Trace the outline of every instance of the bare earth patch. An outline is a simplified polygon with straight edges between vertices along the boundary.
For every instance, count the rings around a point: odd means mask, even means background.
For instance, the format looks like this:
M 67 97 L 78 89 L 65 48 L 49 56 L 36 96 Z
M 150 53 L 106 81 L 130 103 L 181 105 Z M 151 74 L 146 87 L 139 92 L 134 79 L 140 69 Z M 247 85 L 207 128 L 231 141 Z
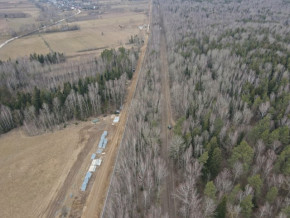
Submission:
M 0 203 L 0 217 L 38 217 L 47 206 L 65 179 L 79 153 L 88 141 L 89 135 L 87 130 L 96 131 L 99 129 L 88 122 L 77 125 L 72 125 L 63 130 L 38 136 L 30 137 L 25 136 L 20 130 L 15 130 L 0 137 Z

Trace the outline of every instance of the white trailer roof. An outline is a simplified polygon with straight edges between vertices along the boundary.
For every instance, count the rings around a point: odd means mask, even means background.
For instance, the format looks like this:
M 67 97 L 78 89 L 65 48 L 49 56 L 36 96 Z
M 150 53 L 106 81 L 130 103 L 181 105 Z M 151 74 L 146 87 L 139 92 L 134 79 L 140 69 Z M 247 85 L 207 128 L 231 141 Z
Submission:
M 96 159 L 97 163 L 96 161 L 97 166 L 100 166 L 102 162 L 102 159 Z
M 96 166 L 92 166 L 92 164 L 89 169 L 89 172 L 95 172 L 96 168 Z
M 91 166 L 96 166 L 97 164 L 97 159 L 94 159 L 91 164 Z

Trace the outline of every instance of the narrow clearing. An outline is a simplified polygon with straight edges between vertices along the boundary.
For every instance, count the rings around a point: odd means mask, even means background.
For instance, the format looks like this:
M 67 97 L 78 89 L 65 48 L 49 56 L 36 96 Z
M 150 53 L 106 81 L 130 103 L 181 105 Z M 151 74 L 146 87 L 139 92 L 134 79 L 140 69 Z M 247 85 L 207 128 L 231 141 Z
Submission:
M 72 185 L 82 165 L 82 164 L 87 157 L 89 155 L 92 148 L 96 143 L 98 136 L 95 132 L 89 132 L 88 130 L 94 127 L 90 125 L 83 128 L 80 132 L 80 142 L 84 141 L 86 133 L 90 134 L 89 135 L 89 139 L 81 151 L 78 155 L 76 160 L 73 165 L 68 174 L 60 189 L 57 192 L 54 199 L 50 202 L 47 208 L 42 216 L 49 217 L 55 217 L 59 209 L 67 194 L 68 190 Z
M 136 69 L 136 71 L 131 82 L 126 99 L 122 112 L 120 116 L 120 121 L 118 124 L 116 132 L 111 142 L 109 143 L 107 152 L 106 153 L 106 157 L 102 165 L 96 174 L 96 180 L 95 180 L 91 191 L 85 204 L 82 217 L 89 217 L 87 218 L 95 217 L 99 217 L 104 205 L 104 203 L 109 186 L 118 149 L 122 139 L 126 125 L 127 119 L 129 113 L 131 102 L 134 96 L 138 79 L 138 75 L 139 75 L 145 54 L 147 47 L 148 36 L 145 37 L 145 42 L 142 48 L 141 47 L 141 52 Z
M 162 112 L 161 143 L 162 141 L 161 154 L 162 158 L 166 161 L 166 164 L 168 168 L 168 175 L 166 179 L 166 183 L 164 187 L 162 199 L 162 214 L 168 213 L 169 217 L 176 217 L 175 203 L 175 199 L 173 198 L 172 194 L 174 190 L 174 182 L 173 163 L 168 154 L 170 140 L 171 136 L 171 132 L 168 128 L 169 125 L 174 125 L 174 121 L 172 117 L 172 113 L 170 99 L 170 93 L 169 74 L 167 56 L 167 51 L 166 40 L 163 21 L 163 15 L 159 10 L 160 22 L 160 52 L 161 74 L 162 106 Z

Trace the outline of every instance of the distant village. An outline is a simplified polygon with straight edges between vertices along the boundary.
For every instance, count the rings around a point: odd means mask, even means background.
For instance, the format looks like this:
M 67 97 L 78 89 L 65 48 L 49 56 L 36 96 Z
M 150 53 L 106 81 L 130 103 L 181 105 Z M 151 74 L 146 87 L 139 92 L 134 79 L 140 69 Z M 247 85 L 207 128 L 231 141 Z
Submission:
M 45 1 L 52 4 L 61 10 L 67 11 L 72 10 L 78 9 L 89 10 L 96 10 L 98 7 L 96 3 L 92 3 L 92 2 L 88 0 L 89 1 L 71 0 L 47 0 Z

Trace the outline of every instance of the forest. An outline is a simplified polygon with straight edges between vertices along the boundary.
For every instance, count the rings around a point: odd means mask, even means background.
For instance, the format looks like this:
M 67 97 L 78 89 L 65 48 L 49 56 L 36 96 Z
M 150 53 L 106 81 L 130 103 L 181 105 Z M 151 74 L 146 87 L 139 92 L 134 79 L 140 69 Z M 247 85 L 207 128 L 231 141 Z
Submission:
M 290 217 L 290 136 L 289 132 L 290 122 L 290 50 L 289 1 L 277 0 L 153 0 L 151 30 L 147 53 L 143 71 L 139 78 L 137 90 L 122 143 L 115 173 L 104 211 L 106 217 L 183 217 L 187 218 L 214 217 L 276 217 L 283 218 Z M 166 35 L 167 59 L 169 72 L 171 104 L 175 124 L 169 135 L 168 154 L 169 161 L 162 154 L 163 149 L 162 136 L 162 111 L 163 105 L 161 58 L 162 34 Z M 164 193 L 170 191 L 168 204 L 164 207 Z M 173 178 L 173 190 L 167 188 L 171 174 Z
M 67 123 L 72 120 L 84 120 L 89 117 L 111 112 L 122 106 L 126 92 L 126 84 L 132 77 L 138 54 L 137 50 L 131 49 L 120 48 L 117 50 L 104 50 L 99 58 L 87 58 L 76 61 L 67 61 L 64 54 L 60 53 L 52 53 L 45 55 L 31 54 L 29 58 L 21 58 L 15 61 L 9 60 L 0 64 L 0 134 L 19 126 L 24 126 L 28 134 L 33 135 L 59 128 L 65 127 Z

